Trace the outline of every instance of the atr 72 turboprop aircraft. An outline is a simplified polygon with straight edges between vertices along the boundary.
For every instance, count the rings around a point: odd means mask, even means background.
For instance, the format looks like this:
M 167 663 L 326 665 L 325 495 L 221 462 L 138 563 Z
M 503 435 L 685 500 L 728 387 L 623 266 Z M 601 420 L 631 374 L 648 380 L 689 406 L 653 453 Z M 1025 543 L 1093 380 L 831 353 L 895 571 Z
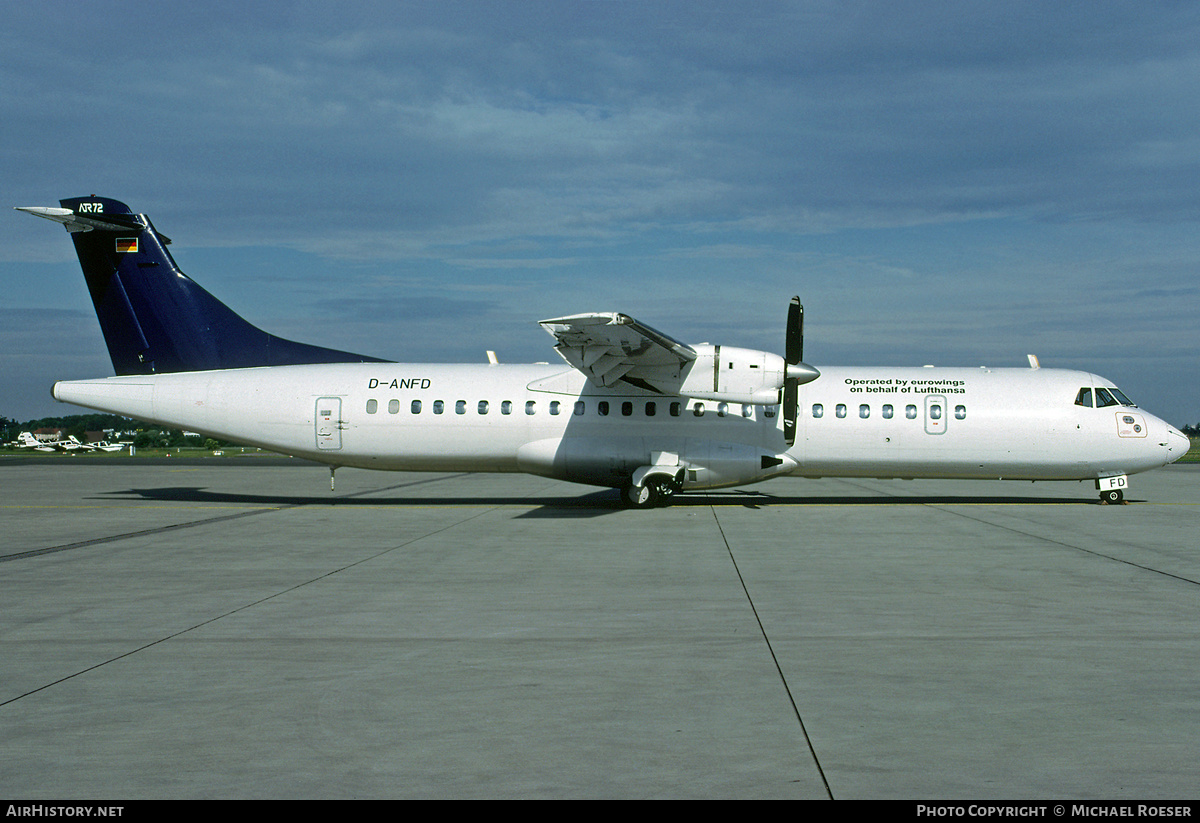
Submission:
M 1190 441 L 1167 423 L 1139 409 L 1108 380 L 1086 372 L 1040 369 L 1032 356 L 1029 369 L 945 368 L 814 368 L 802 362 L 803 308 L 795 297 L 789 307 L 785 355 L 718 345 L 687 345 L 619 313 L 589 313 L 541 321 L 566 365 L 397 363 L 277 338 L 251 325 L 181 272 L 151 221 L 117 200 L 93 196 L 62 200 L 59 207 L 17 207 L 61 224 L 71 233 L 117 376 L 55 383 L 52 396 L 61 401 L 318 461 L 336 467 L 426 471 L 524 472 L 620 490 L 625 504 L 644 508 L 667 502 L 675 493 L 753 483 L 782 475 L 897 478 L 966 478 L 1094 481 L 1104 502 L 1121 503 L 1130 474 L 1166 465 L 1186 454 Z

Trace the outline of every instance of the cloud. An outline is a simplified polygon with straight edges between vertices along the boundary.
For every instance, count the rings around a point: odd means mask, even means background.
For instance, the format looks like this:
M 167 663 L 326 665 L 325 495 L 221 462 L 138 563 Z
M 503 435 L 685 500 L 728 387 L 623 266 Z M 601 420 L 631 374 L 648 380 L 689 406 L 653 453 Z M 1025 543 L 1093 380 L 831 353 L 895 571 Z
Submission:
M 1021 347 L 1038 324 L 1049 324 L 1046 340 L 1078 360 L 1112 358 L 1114 326 L 1148 359 L 1156 350 L 1177 358 L 1158 369 L 1185 372 L 1175 319 L 1154 332 L 1154 320 L 1194 312 L 1200 179 L 1196 134 L 1200 133 L 1200 14 L 1188 3 L 1125 4 L 802 2 L 489 2 L 447 3 L 280 3 L 268 14 L 240 3 L 147 7 L 134 38 L 121 5 L 90 2 L 65 15 L 52 4 L 12 6 L 0 35 L 0 151 L 10 205 L 52 205 L 60 197 L 92 192 L 121 199 L 156 220 L 184 268 L 233 304 L 246 301 L 288 335 L 315 311 L 358 341 L 424 357 L 496 347 L 501 334 L 545 360 L 535 319 L 573 311 L 630 310 L 675 336 L 778 349 L 781 304 L 799 292 L 813 311 L 813 349 L 860 362 L 922 356 L 921 339 L 979 355 Z M 0 286 L 30 309 L 82 300 L 31 287 L 52 262 L 65 284 L 73 255 L 62 233 L 12 213 L 0 223 Z M 1176 406 L 1196 405 L 1195 394 L 1176 389 Z

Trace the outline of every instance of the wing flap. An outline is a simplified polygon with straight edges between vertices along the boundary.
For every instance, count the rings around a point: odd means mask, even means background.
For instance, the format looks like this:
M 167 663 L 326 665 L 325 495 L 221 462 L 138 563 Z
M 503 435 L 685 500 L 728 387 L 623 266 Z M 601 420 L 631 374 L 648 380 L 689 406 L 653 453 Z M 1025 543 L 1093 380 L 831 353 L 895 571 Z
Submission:
M 686 372 L 698 355 L 694 349 L 626 315 L 618 313 L 588 313 L 540 321 L 540 325 L 557 340 L 555 348 L 567 363 L 581 372 L 597 386 L 611 387 L 622 381 L 663 393 L 673 392 L 682 382 Z

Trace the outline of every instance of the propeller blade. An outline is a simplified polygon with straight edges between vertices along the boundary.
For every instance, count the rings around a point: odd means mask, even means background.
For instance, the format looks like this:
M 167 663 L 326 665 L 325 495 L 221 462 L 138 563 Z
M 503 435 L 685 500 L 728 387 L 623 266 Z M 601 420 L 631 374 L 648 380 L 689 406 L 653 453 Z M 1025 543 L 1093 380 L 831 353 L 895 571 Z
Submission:
M 803 307 L 798 296 L 791 298 L 788 313 L 786 336 L 785 361 L 793 365 L 800 363 L 803 359 Z
M 798 385 L 795 381 L 787 380 L 783 389 L 783 430 L 786 443 L 789 447 L 794 445 L 796 437 L 798 406 Z
M 803 356 L 803 317 L 804 311 L 799 296 L 791 298 L 789 306 L 786 333 L 785 355 L 786 369 L 781 401 L 783 416 L 783 430 L 787 446 L 793 446 L 796 438 L 799 396 L 798 386 L 814 380 L 821 375 L 818 370 L 802 362 Z

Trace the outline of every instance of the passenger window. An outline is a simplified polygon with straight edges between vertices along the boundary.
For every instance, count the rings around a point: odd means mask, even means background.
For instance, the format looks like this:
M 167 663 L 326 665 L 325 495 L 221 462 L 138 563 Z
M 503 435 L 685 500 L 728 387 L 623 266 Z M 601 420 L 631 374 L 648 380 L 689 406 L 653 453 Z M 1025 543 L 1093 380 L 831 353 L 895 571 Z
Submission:
M 478 401 L 478 415 L 484 415 L 488 414 L 489 408 L 489 402 L 485 400 Z
M 536 401 L 531 400 L 526 402 L 525 407 L 525 413 L 528 415 L 534 415 L 536 410 Z
M 416 399 L 411 402 L 411 414 L 420 414 L 422 407 L 422 400 Z
M 939 404 L 933 404 L 929 406 L 929 415 L 932 420 L 940 420 L 942 417 L 942 406 Z
M 956 405 L 954 412 L 956 419 L 960 420 L 965 419 L 966 415 L 966 411 L 965 406 L 961 405 Z
M 814 404 L 812 408 L 812 416 L 815 418 L 819 418 L 823 417 L 824 411 L 823 404 Z
M 679 417 L 681 413 L 681 402 L 672 402 L 669 407 L 669 412 L 670 416 L 675 417 Z
M 512 406 L 512 401 L 504 400 L 506 401 L 502 401 L 501 408 L 501 415 L 507 415 L 511 414 Z
M 633 412 L 633 405 L 631 401 L 624 401 L 621 406 L 621 412 L 623 416 L 631 416 Z
M 465 414 L 466 404 L 466 400 L 461 400 L 457 401 L 456 400 L 455 409 L 456 414 L 462 415 Z
M 378 407 L 378 401 L 375 399 L 368 399 L 366 406 L 366 412 L 369 414 L 376 414 Z
M 1075 400 L 1075 405 L 1092 408 L 1092 391 L 1090 387 L 1082 387 L 1079 391 Z
M 600 416 L 606 416 L 609 414 L 609 410 L 610 406 L 608 401 L 600 401 L 597 406 L 597 411 Z
M 773 405 L 763 406 L 763 413 L 765 418 L 772 419 L 776 417 L 778 407 Z
M 718 404 L 718 417 L 726 417 L 728 410 L 728 403 L 722 402 Z
M 561 405 L 560 401 L 551 401 L 549 410 L 551 415 L 558 415 L 560 411 L 560 407 Z
M 870 418 L 870 407 L 866 404 L 862 404 L 859 408 L 859 414 L 860 418 L 865 419 Z
M 704 414 L 704 404 L 697 402 L 693 409 L 693 413 L 695 417 L 702 417 Z
M 388 410 L 389 414 L 397 414 L 399 410 L 399 399 L 393 399 L 389 401 Z
M 645 413 L 647 417 L 651 417 L 656 415 L 656 403 L 652 401 L 646 403 L 645 408 Z
M 882 416 L 886 419 L 892 419 L 894 415 L 894 407 L 890 404 L 885 404 L 882 408 Z
M 905 411 L 905 415 L 907 419 L 917 419 L 917 406 L 909 404 L 911 405 L 906 405 Z
M 742 416 L 745 418 L 751 418 L 753 415 L 753 406 L 746 404 L 742 405 Z
M 835 411 L 837 418 L 845 418 L 847 414 L 847 406 L 844 404 L 837 404 Z
M 433 406 L 433 410 L 434 414 L 439 415 L 443 413 L 444 409 L 444 401 L 440 400 L 435 400 Z

